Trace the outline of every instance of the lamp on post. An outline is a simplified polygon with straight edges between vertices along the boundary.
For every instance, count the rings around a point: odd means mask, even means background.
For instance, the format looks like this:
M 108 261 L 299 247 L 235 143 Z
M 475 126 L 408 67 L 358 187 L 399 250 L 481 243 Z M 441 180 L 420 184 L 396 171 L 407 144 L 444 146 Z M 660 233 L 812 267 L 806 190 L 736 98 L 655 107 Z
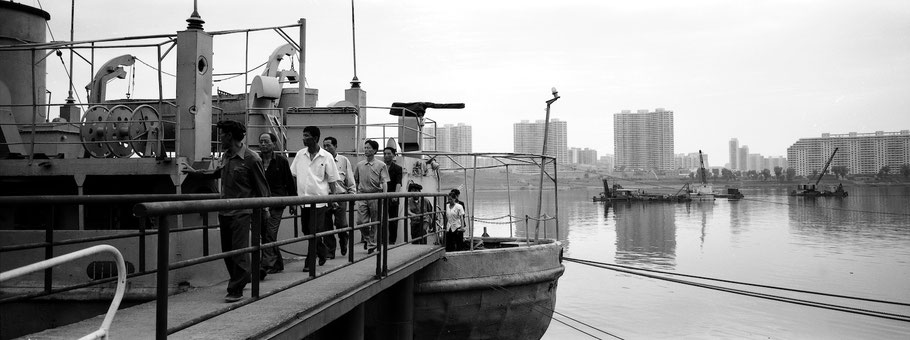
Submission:
M 553 96 L 554 97 L 546 101 L 546 115 L 544 123 L 543 146 L 542 148 L 540 168 L 539 195 L 538 199 L 536 227 L 535 230 L 539 230 L 541 213 L 543 192 L 542 188 L 545 174 L 545 156 L 547 152 L 548 132 L 549 128 L 550 108 L 553 103 L 560 98 L 557 90 L 554 86 L 551 90 Z M 528 239 L 530 235 L 526 235 L 526 239 Z M 555 159 L 554 161 L 554 167 L 555 165 Z

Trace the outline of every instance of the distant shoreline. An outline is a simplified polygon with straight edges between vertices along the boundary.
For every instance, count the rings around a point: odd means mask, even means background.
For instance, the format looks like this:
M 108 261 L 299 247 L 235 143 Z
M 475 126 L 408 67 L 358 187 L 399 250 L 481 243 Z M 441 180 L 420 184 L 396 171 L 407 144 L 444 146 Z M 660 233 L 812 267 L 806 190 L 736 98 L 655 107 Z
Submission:
M 536 189 L 539 184 L 539 175 L 509 173 L 508 180 L 504 172 L 480 171 L 476 174 L 478 178 L 476 185 L 476 191 L 491 191 Z M 674 178 L 668 179 L 617 178 L 607 177 L 608 182 L 611 186 L 617 183 L 627 188 L 650 188 L 655 187 L 666 190 L 673 188 L 680 188 L 687 183 L 698 184 L 696 180 Z M 801 184 L 810 184 L 815 182 L 803 179 L 790 181 L 779 181 L 772 179 L 767 181 L 755 180 L 723 181 L 708 181 L 716 189 L 729 188 L 756 188 L 775 187 L 794 188 Z M 875 187 L 879 186 L 892 187 L 910 187 L 910 178 L 894 176 L 885 181 L 872 181 L 847 179 L 843 180 L 823 179 L 819 185 L 822 186 L 842 184 L 847 187 Z M 560 178 L 558 185 L 560 190 L 575 189 L 597 190 L 602 191 L 602 183 L 599 177 L 593 177 L 587 178 Z M 447 190 L 451 188 L 460 188 L 464 191 L 465 179 L 464 175 L 456 175 L 449 173 L 442 175 L 441 188 Z M 552 189 L 552 182 L 548 178 L 544 182 L 544 189 Z M 470 172 L 467 178 L 467 185 L 472 186 L 473 178 Z

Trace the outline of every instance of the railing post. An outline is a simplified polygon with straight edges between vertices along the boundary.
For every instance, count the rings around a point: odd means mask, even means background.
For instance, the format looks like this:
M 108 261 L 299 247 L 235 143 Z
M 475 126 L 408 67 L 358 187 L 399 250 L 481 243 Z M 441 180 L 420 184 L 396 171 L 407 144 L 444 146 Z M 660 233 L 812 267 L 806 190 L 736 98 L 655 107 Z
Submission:
M 146 248 L 146 237 L 147 227 L 150 222 L 150 217 L 145 217 L 139 224 L 139 228 L 140 234 L 138 242 L 139 244 L 139 272 L 145 272 L 146 262 L 145 256 Z
M 527 245 L 530 246 L 530 242 L 529 223 L 529 215 L 526 214 L 525 216 L 526 242 Z
M 156 315 L 155 332 L 157 340 L 166 340 L 167 336 L 167 322 L 168 296 L 169 238 L 169 228 L 167 220 L 167 216 L 159 219 L 158 231 L 157 268 L 156 276 L 157 278 Z
M 255 299 L 259 297 L 260 269 L 260 265 L 261 249 L 257 249 L 252 251 L 250 271 L 253 277 L 251 291 L 251 296 Z M 262 214 L 262 208 L 254 208 L 252 214 L 252 226 L 251 245 L 257 247 L 261 246 Z
M 316 268 L 318 264 L 316 257 L 317 238 L 314 237 L 308 241 L 307 257 L 305 260 L 305 266 L 308 266 L 310 278 L 316 276 Z M 309 235 L 313 235 L 317 233 L 315 230 L 316 221 L 315 204 L 310 204 L 307 210 L 306 218 L 309 220 L 307 231 L 304 232 Z
M 348 205 L 348 211 L 347 209 L 348 219 L 348 226 L 350 230 L 348 233 L 348 243 L 347 247 L 348 251 L 348 259 L 349 263 L 354 263 L 354 236 L 356 232 L 355 210 L 356 206 L 355 201 L 349 201 L 344 203 Z
M 388 271 L 387 260 L 389 236 L 389 218 L 388 220 L 389 198 L 382 199 L 381 227 L 382 233 L 380 258 L 382 263 L 381 276 L 386 276 Z
M 301 216 L 300 214 L 302 211 L 303 206 L 291 206 L 294 207 L 293 216 L 293 227 L 294 236 L 295 238 L 299 237 L 299 231 L 298 218 L 302 217 Z
M 410 198 L 404 199 L 405 203 L 403 208 L 404 214 L 403 212 L 404 217 L 403 222 L 403 243 L 409 243 L 409 238 L 410 222 L 408 210 L 410 202 L 409 200 Z M 399 206 L 401 206 L 401 198 L 398 198 L 399 202 Z M 398 223 L 396 221 L 396 226 Z
M 55 221 L 55 205 L 52 204 L 50 214 L 51 212 L 51 219 L 50 223 L 46 226 L 45 231 L 45 241 L 47 244 L 45 248 L 45 260 L 53 258 L 54 238 L 53 236 L 54 232 L 53 232 Z M 45 292 L 50 292 L 52 288 L 53 276 L 52 266 L 44 270 L 44 288 Z
M 209 214 L 210 213 L 206 212 L 202 214 L 202 223 L 204 227 L 202 237 L 203 256 L 208 256 L 209 252 Z

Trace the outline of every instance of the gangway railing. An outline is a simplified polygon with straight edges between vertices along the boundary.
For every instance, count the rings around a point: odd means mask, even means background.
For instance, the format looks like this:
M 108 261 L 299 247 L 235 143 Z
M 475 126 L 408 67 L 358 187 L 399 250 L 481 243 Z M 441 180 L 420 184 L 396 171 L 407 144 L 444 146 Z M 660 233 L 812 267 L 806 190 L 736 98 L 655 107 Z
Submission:
M 294 196 L 258 198 L 247 198 L 140 203 L 134 207 L 134 215 L 141 217 L 149 217 L 197 213 L 205 213 L 227 210 L 252 209 L 250 246 L 217 254 L 171 263 L 168 257 L 170 247 L 168 218 L 161 218 L 162 224 L 158 226 L 158 264 L 167 264 L 166 270 L 156 270 L 157 285 L 155 326 L 157 339 L 165 339 L 172 334 L 242 306 L 262 299 L 316 278 L 316 265 L 309 266 L 308 278 L 262 294 L 260 290 L 259 275 L 251 275 L 251 298 L 234 303 L 226 307 L 169 328 L 167 322 L 169 271 L 251 252 L 250 268 L 259 268 L 261 250 L 304 241 L 308 241 L 307 256 L 315 260 L 318 238 L 344 233 L 348 233 L 348 264 L 322 273 L 323 275 L 375 256 L 376 262 L 375 279 L 381 279 L 388 275 L 388 251 L 434 235 L 438 238 L 441 230 L 408 240 L 408 223 L 405 223 L 404 242 L 390 248 L 388 236 L 389 223 L 426 216 L 444 215 L 439 208 L 440 204 L 433 204 L 434 211 L 416 215 L 388 218 L 389 200 L 416 197 L 446 197 L 447 193 L 398 192 L 391 193 L 348 194 L 304 197 Z M 299 218 L 307 218 L 313 226 L 317 217 L 314 213 L 317 204 L 333 203 L 346 202 L 349 221 L 349 227 L 315 233 L 284 240 L 261 244 L 262 209 L 276 206 L 307 207 L 308 214 Z M 354 231 L 377 225 L 377 251 L 355 261 L 354 256 Z M 354 201 L 379 200 L 379 220 L 357 225 L 354 217 Z
M 0 273 L 0 282 L 39 271 L 45 270 L 58 265 L 92 255 L 104 252 L 109 252 L 115 256 L 117 268 L 117 286 L 115 296 L 99 329 L 91 333 L 80 338 L 81 340 L 98 339 L 107 339 L 109 335 L 108 330 L 109 330 L 124 295 L 126 284 L 126 268 L 124 259 L 119 250 L 112 246 L 108 245 L 97 245 L 92 247 L 70 253 L 4 272 Z

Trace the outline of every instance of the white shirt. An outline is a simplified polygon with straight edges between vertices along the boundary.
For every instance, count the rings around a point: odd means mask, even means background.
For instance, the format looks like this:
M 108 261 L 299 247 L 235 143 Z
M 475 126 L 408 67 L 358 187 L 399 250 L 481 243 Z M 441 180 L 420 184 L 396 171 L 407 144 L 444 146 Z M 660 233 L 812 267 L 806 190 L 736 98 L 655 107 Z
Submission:
M 339 180 L 339 176 L 336 164 L 332 155 L 328 152 L 321 148 L 311 160 L 310 154 L 307 148 L 299 150 L 290 167 L 292 175 L 296 177 L 297 191 L 298 196 L 324 196 L 330 194 L 329 184 Z M 321 204 L 316 204 L 316 207 L 323 207 L 327 205 L 325 202 Z
M 453 207 L 446 204 L 446 212 L 447 220 L 446 229 L 449 231 L 453 231 L 464 228 L 463 222 L 463 218 L 465 215 L 465 210 L 461 205 L 456 203 Z

